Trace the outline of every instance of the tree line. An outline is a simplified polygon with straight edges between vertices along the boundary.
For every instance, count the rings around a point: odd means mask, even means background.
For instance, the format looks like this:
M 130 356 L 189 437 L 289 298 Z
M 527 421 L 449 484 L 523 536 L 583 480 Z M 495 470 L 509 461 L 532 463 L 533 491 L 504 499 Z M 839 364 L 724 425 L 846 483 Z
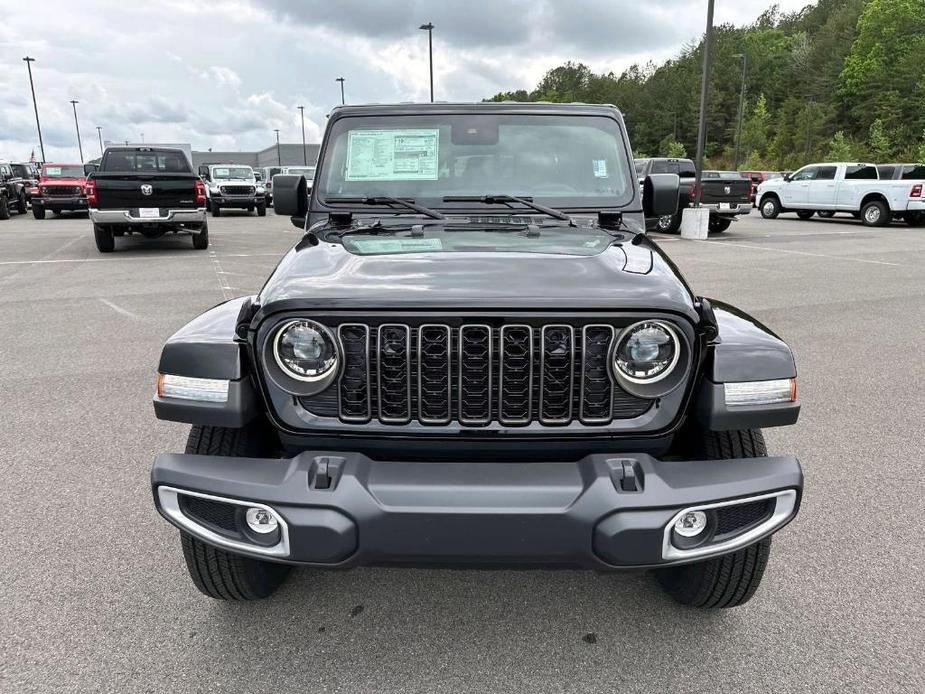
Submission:
M 742 74 L 742 55 L 746 64 L 746 92 L 739 143 L 739 168 L 750 170 L 792 170 L 812 161 L 925 161 L 925 0 L 820 0 L 798 12 L 783 13 L 774 5 L 749 26 L 719 25 L 714 30 L 705 152 L 708 168 L 731 168 L 734 160 Z M 621 74 L 596 74 L 585 64 L 568 62 L 547 72 L 535 89 L 498 93 L 486 101 L 533 101 L 607 103 L 619 106 L 626 119 L 636 156 L 692 156 L 696 149 L 703 50 L 703 41 L 685 46 L 677 57 L 660 64 L 633 65 Z

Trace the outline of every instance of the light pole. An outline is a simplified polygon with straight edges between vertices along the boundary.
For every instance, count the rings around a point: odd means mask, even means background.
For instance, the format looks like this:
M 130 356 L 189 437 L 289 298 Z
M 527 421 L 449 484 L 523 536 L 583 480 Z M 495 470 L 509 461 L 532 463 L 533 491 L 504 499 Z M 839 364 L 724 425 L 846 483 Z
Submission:
M 434 103 L 434 92 L 433 69 L 433 58 L 432 35 L 432 30 L 434 29 L 434 25 L 430 22 L 424 24 L 419 27 L 420 30 L 426 30 L 428 33 L 429 61 L 430 81 L 430 102 Z
M 23 61 L 27 63 L 28 72 L 33 101 L 37 128 L 40 145 L 40 149 L 43 164 L 45 161 L 45 156 L 42 136 L 35 94 L 34 85 L 31 69 L 31 62 L 35 62 L 35 59 L 27 56 L 23 58 Z
M 307 165 L 307 161 L 306 142 L 305 138 L 304 115 L 304 106 L 298 106 L 299 111 L 300 109 L 301 121 L 302 138 L 303 152 L 303 165 Z
M 342 105 L 346 104 L 345 103 L 344 88 L 345 77 L 339 77 L 334 80 L 340 83 L 340 87 L 342 100 Z
M 100 148 L 101 155 L 101 157 L 104 151 L 103 142 L 101 134 L 101 126 L 95 126 L 98 131 L 98 135 Z
M 82 152 L 82 145 L 81 141 L 79 128 L 79 124 L 76 107 L 79 101 L 75 100 L 69 100 L 73 108 L 75 121 L 75 125 L 77 134 L 78 143 L 80 158 L 81 163 L 83 164 L 84 160 Z
M 744 108 L 745 103 L 747 60 L 747 55 L 743 53 L 739 54 L 734 54 L 732 58 L 738 58 L 742 60 L 742 77 L 735 142 L 735 150 L 733 166 L 733 170 L 738 170 L 740 154 L 740 145 Z
M 281 168 L 282 165 L 281 160 L 281 153 L 279 135 L 280 130 L 275 128 L 276 140 L 276 144 L 278 159 L 278 164 Z
M 701 204 L 703 159 L 706 133 L 706 122 L 708 102 L 708 92 L 711 61 L 711 52 L 714 6 L 714 0 L 708 0 L 707 21 L 704 43 L 703 71 L 700 104 L 700 114 L 695 167 L 696 171 L 695 182 L 695 194 L 694 207 L 699 208 Z

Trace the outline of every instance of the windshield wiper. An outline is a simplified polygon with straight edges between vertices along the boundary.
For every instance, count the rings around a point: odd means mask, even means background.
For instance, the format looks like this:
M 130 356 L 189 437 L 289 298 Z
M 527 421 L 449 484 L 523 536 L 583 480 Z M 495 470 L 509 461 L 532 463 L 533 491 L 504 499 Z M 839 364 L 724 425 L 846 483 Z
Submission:
M 354 204 L 380 206 L 401 207 L 412 210 L 431 218 L 441 220 L 447 218 L 439 212 L 418 204 L 412 199 L 405 199 L 388 196 L 372 196 L 370 197 L 345 197 L 325 198 L 321 203 L 331 203 Z
M 510 207 L 510 202 L 515 202 L 554 218 L 569 222 L 569 226 L 577 227 L 575 221 L 567 214 L 559 210 L 534 202 L 531 197 L 521 197 L 505 194 L 491 194 L 480 196 L 443 196 L 443 202 L 479 202 L 487 204 L 506 204 Z

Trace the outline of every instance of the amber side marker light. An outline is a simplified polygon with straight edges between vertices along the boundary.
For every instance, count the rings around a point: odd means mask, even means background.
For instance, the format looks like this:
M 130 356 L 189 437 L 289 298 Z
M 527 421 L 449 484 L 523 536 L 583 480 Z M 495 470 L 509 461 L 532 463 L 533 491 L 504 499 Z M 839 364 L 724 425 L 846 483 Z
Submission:
M 208 402 L 228 402 L 229 381 L 222 379 L 209 379 L 189 377 L 158 373 L 156 384 L 157 397 Z
M 796 378 L 761 381 L 724 383 L 725 397 L 725 403 L 727 407 L 764 405 L 791 402 L 795 402 L 797 397 L 797 386 Z

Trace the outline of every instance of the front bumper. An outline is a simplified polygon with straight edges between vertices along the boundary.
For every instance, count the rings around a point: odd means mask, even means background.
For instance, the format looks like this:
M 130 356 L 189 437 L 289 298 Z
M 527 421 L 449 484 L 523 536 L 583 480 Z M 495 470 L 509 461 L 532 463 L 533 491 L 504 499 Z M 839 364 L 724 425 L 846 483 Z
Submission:
M 265 204 L 266 200 L 264 196 L 236 197 L 224 196 L 212 194 L 210 201 L 212 204 L 216 204 L 221 207 L 245 209 L 249 207 L 254 207 L 259 204 Z
M 87 208 L 87 199 L 84 197 L 50 197 L 34 196 L 31 200 L 33 206 L 53 211 L 72 211 L 76 210 L 85 211 Z
M 207 542 L 240 554 L 290 563 L 335 567 L 388 564 L 471 564 L 566 565 L 597 569 L 640 568 L 688 562 L 734 551 L 777 531 L 797 514 L 802 490 L 802 471 L 796 458 L 778 457 L 702 461 L 659 461 L 646 454 L 591 455 L 572 463 L 444 463 L 375 461 L 356 453 L 304 452 L 291 459 L 252 459 L 182 454 L 158 456 L 151 472 L 156 508 L 168 521 Z M 671 529 L 680 511 L 719 505 L 714 514 L 745 510 L 742 502 L 765 503 L 766 514 L 736 534 L 716 534 L 708 544 L 685 550 L 673 545 Z M 271 547 L 254 544 L 243 525 L 243 507 L 255 505 L 270 509 L 280 521 L 279 541 Z M 215 527 L 183 509 L 191 496 L 227 504 L 238 511 L 241 532 Z
M 90 218 L 94 223 L 101 224 L 129 225 L 134 224 L 163 224 L 167 223 L 184 224 L 200 224 L 206 220 L 206 211 L 203 207 L 195 209 L 172 210 L 164 208 L 159 211 L 160 217 L 140 217 L 138 209 L 100 209 L 90 208 L 89 213 Z

